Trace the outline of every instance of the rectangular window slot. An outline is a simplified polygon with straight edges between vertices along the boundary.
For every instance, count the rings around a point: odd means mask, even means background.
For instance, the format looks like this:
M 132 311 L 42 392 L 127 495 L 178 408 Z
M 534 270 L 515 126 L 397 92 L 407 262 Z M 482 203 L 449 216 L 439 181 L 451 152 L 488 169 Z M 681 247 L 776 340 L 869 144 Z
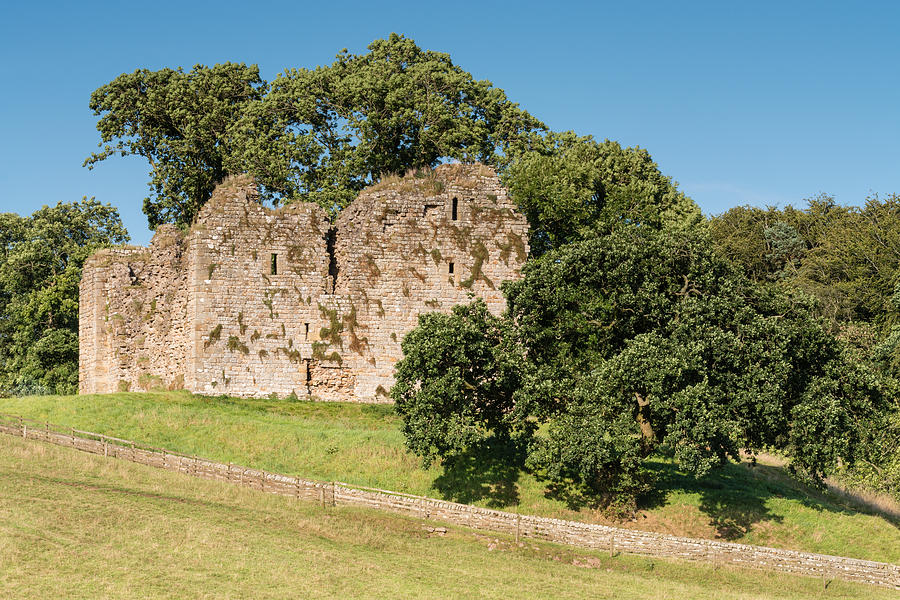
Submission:
M 270 271 L 271 275 L 276 275 L 278 274 L 277 267 L 277 256 L 279 256 L 275 253 L 271 253 Z
M 451 262 L 449 264 L 449 271 L 448 269 L 449 274 L 453 274 L 454 272 L 454 264 L 455 263 Z
M 309 327 L 309 323 L 304 323 L 305 328 L 304 339 L 306 341 L 308 341 Z
M 451 220 L 455 221 L 458 220 L 458 198 L 454 197 L 452 201 Z

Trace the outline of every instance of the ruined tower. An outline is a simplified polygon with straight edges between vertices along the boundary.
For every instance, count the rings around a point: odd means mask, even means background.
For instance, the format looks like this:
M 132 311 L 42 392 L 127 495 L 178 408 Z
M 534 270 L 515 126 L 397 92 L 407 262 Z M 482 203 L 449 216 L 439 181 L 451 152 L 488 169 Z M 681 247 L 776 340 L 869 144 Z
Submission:
M 155 388 L 186 389 L 196 393 L 248 397 L 306 395 L 325 400 L 385 401 L 393 380 L 393 366 L 402 356 L 400 342 L 424 311 L 444 311 L 470 300 L 470 294 L 483 298 L 492 312 L 500 313 L 506 304 L 499 288 L 501 281 L 518 278 L 527 253 L 527 227 L 493 170 L 482 165 L 443 165 L 430 172 L 387 179 L 367 189 L 331 223 L 324 210 L 314 204 L 296 203 L 274 210 L 259 204 L 252 179 L 234 176 L 218 187 L 187 234 L 167 225 L 159 228 L 149 247 L 104 249 L 86 261 L 81 284 L 80 359 L 80 393 L 98 393 Z

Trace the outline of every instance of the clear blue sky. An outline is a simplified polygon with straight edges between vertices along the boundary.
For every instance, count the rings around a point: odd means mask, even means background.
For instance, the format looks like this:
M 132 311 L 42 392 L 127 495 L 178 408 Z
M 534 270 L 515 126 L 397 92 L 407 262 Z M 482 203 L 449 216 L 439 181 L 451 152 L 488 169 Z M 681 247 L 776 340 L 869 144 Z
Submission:
M 803 199 L 825 192 L 844 204 L 861 204 L 869 194 L 900 192 L 900 4 L 894 2 L 543 2 L 266 2 L 169 2 L 8 2 L 0 26 L 0 73 L 0 210 L 28 214 L 42 205 L 94 196 L 118 207 L 135 243 L 146 243 L 150 236 L 140 205 L 147 192 L 147 167 L 140 157 L 110 159 L 90 172 L 80 165 L 100 140 L 87 102 L 91 91 L 124 72 L 230 61 L 257 63 L 270 81 L 281 69 L 328 64 L 343 47 L 360 53 L 371 40 L 396 32 L 415 39 L 421 47 L 449 53 L 456 64 L 504 89 L 510 98 L 557 130 L 568 129 L 647 148 L 663 170 L 710 215 L 739 204 L 803 204 Z

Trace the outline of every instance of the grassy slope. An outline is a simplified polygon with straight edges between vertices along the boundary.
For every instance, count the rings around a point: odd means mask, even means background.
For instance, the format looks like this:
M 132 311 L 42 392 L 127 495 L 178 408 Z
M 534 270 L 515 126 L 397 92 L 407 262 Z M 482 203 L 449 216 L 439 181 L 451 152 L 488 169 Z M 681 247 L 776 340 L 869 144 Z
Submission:
M 510 471 L 475 459 L 449 473 L 437 466 L 425 471 L 416 458 L 405 451 L 398 421 L 390 406 L 202 398 L 183 393 L 133 394 L 94 396 L 0 399 L 0 411 L 136 440 L 187 453 L 283 473 L 410 492 L 468 502 L 546 516 L 603 522 L 603 516 L 587 508 L 573 509 L 562 500 L 546 497 L 546 486 L 529 475 Z M 900 563 L 900 526 L 879 516 L 857 512 L 841 504 L 837 498 L 803 489 L 786 477 L 780 467 L 735 465 L 699 482 L 678 472 L 670 465 L 660 462 L 661 492 L 626 526 L 695 537 L 719 538 L 749 543 Z
M 0 598 L 66 597 L 203 598 L 363 597 L 472 598 L 546 597 L 563 598 L 805 598 L 822 594 L 822 580 L 706 566 L 626 556 L 615 557 L 540 543 L 520 544 L 452 527 L 445 536 L 430 535 L 421 522 L 361 509 L 321 509 L 318 505 L 87 454 L 41 443 L 0 435 Z M 894 598 L 895 591 L 835 581 L 826 589 L 829 598 Z

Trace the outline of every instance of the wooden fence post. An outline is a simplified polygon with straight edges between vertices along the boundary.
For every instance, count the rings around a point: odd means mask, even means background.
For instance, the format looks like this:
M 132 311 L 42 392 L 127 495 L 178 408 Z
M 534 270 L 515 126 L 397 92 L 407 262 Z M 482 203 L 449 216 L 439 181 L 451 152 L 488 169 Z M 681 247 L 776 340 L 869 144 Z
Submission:
M 23 439 L 26 439 L 27 437 L 27 423 L 26 425 L 23 421 L 22 429 L 22 433 Z
M 300 479 L 299 477 L 295 477 L 295 496 L 299 501 L 301 489 L 300 483 Z

